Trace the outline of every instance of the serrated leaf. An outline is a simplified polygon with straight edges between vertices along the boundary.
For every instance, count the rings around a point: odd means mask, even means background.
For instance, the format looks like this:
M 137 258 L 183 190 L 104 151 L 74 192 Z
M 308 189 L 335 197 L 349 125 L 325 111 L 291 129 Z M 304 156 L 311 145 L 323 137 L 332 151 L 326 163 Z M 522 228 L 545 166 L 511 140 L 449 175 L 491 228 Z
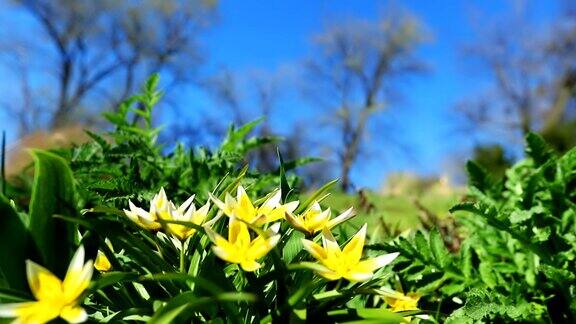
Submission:
M 432 260 L 432 254 L 430 248 L 426 239 L 421 231 L 417 231 L 419 232 L 416 232 L 414 238 L 414 242 L 416 250 L 423 258 L 425 262 Z
M 430 247 L 435 260 L 442 268 L 446 267 L 450 262 L 450 254 L 446 247 L 445 248 L 444 242 L 438 230 L 434 228 L 430 234 L 429 242 L 430 240 Z
M 490 263 L 485 262 L 481 262 L 478 269 L 479 271 L 480 277 L 485 284 L 489 287 L 492 288 L 496 287 L 497 284 L 496 277 L 492 271 Z
M 494 184 L 491 178 L 485 169 L 474 161 L 468 161 L 466 165 L 466 169 L 468 174 L 468 181 L 470 186 L 478 189 L 481 193 L 487 194 L 492 188 Z
M 509 219 L 512 224 L 516 224 L 521 223 L 531 218 L 532 217 L 532 213 L 531 211 L 521 210 L 514 210 L 510 215 Z
M 526 154 L 534 160 L 536 166 L 540 166 L 544 164 L 554 157 L 554 154 L 552 150 L 542 137 L 534 133 L 529 133 L 526 137 L 527 146 L 526 149 Z

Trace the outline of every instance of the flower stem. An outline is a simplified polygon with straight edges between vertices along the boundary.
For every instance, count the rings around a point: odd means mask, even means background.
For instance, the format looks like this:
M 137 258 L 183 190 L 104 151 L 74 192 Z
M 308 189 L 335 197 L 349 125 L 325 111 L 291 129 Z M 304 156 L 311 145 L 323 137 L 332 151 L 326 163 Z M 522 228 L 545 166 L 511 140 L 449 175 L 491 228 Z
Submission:
M 185 268 L 185 259 L 186 255 L 184 247 L 185 247 L 185 242 L 182 242 L 182 245 L 180 251 L 180 272 L 185 273 L 186 273 Z

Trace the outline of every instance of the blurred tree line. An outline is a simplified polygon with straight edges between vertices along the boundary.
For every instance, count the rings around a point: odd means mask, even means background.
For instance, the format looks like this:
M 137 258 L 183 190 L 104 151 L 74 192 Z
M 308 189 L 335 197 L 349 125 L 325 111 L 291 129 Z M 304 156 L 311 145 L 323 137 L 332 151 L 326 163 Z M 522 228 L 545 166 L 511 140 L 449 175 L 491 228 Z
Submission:
M 576 4 L 572 1 L 557 1 L 562 11 L 559 18 L 545 24 L 530 23 L 528 2 L 516 2 L 515 10 L 501 19 L 494 19 L 491 24 L 482 19 L 478 39 L 465 47 L 465 53 L 470 59 L 470 63 L 482 70 L 482 76 L 487 77 L 489 81 L 489 86 L 462 100 L 456 108 L 468 122 L 468 126 L 492 139 L 498 139 L 500 143 L 479 145 L 474 149 L 474 158 L 483 165 L 497 174 L 503 175 L 504 169 L 512 163 L 510 148 L 516 147 L 529 132 L 538 132 L 560 152 L 565 152 L 576 144 Z
M 103 109 L 114 109 L 140 86 L 144 79 L 154 72 L 162 72 L 168 79 L 164 83 L 169 87 L 192 82 L 195 68 L 204 59 L 196 43 L 198 34 L 210 26 L 214 18 L 215 3 L 204 0 L 179 0 L 161 1 L 157 0 L 129 1 L 92 0 L 86 1 L 62 0 L 16 0 L 11 2 L 15 10 L 23 11 L 32 20 L 20 34 L 16 33 L 13 38 L 4 40 L 1 49 L 6 63 L 15 70 L 19 80 L 20 100 L 3 103 L 4 107 L 18 123 L 20 133 L 24 135 L 38 129 L 55 129 L 79 122 L 92 123 Z
M 219 110 L 230 116 L 229 120 L 207 118 L 200 127 L 218 135 L 224 132 L 228 121 L 240 124 L 266 115 L 256 134 L 270 139 L 270 144 L 250 158 L 252 164 L 266 170 L 276 168 L 276 146 L 280 145 L 287 158 L 305 155 L 325 156 L 334 163 L 312 165 L 302 172 L 311 187 L 337 174 L 344 191 L 356 189 L 351 174 L 368 160 L 379 159 L 402 140 L 395 140 L 395 136 L 402 136 L 402 125 L 392 125 L 387 118 L 387 111 L 401 108 L 402 82 L 427 71 L 427 62 L 418 52 L 430 35 L 421 21 L 406 10 L 393 6 L 386 6 L 377 20 L 343 19 L 330 24 L 313 36 L 310 56 L 295 68 L 239 73 L 224 67 L 208 72 L 200 70 L 211 60 L 198 41 L 218 20 L 218 3 L 210 0 L 145 0 L 137 1 L 11 0 L 13 10 L 26 14 L 29 19 L 24 31 L 0 42 L 0 58 L 19 80 L 14 86 L 19 95 L 0 103 L 10 118 L 16 121 L 21 136 L 40 130 L 62 130 L 80 123 L 97 126 L 99 113 L 107 109 L 114 109 L 136 89 L 150 73 L 160 72 L 166 92 L 181 87 L 193 87 L 209 95 Z M 462 100 L 455 109 L 476 133 L 501 140 L 499 144 L 480 144 L 474 150 L 475 159 L 488 168 L 500 173 L 513 159 L 509 149 L 520 144 L 520 137 L 530 131 L 539 131 L 561 152 L 576 144 L 576 6 L 566 0 L 561 18 L 543 26 L 529 24 L 522 8 L 491 28 L 482 27 L 479 37 L 465 47 L 465 54 L 471 64 L 481 69 L 481 76 L 489 80 L 489 86 Z M 318 120 L 298 120 L 279 142 L 277 127 L 272 122 L 273 118 L 287 113 L 280 103 L 296 92 L 318 112 Z M 185 136 L 198 141 L 199 127 L 179 124 L 171 128 L 170 139 Z M 303 70 L 302 75 L 294 75 L 293 70 Z

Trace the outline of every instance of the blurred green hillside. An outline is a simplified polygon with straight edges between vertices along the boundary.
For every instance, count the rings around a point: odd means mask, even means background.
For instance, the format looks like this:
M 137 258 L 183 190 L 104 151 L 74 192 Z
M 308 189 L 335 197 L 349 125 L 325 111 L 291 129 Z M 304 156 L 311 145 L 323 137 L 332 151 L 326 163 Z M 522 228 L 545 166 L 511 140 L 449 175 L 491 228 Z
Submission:
M 454 233 L 455 228 L 453 218 L 447 211 L 462 198 L 465 192 L 465 188 L 451 185 L 447 178 L 423 178 L 407 173 L 399 173 L 391 176 L 379 192 L 363 190 L 353 193 L 334 192 L 323 201 L 324 205 L 338 211 L 342 211 L 353 205 L 358 215 L 349 222 L 349 227 L 343 226 L 340 230 L 352 232 L 366 222 L 372 230 L 370 237 L 372 242 L 379 242 L 398 235 L 407 230 L 418 228 L 429 228 L 433 226 L 437 226 L 448 233 Z M 447 235 L 449 241 L 452 235 Z

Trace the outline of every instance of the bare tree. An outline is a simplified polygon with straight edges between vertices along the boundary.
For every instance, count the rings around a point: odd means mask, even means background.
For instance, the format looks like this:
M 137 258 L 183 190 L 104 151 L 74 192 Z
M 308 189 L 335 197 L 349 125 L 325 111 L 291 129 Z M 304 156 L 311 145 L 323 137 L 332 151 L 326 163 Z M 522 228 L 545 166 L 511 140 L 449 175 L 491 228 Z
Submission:
M 494 26 L 487 26 L 484 19 L 477 43 L 466 46 L 465 53 L 470 61 L 489 82 L 487 87 L 464 99 L 457 105 L 457 109 L 468 122 L 468 126 L 484 134 L 493 134 L 504 135 L 508 144 L 520 142 L 521 137 L 532 131 L 540 131 L 545 134 L 554 131 L 575 106 L 573 100 L 576 81 L 576 49 L 574 38 L 576 34 L 576 20 L 567 13 L 555 22 L 550 22 L 546 26 L 530 24 L 526 17 L 530 11 L 521 1 L 515 12 L 501 20 L 494 20 Z
M 387 15 L 374 22 L 353 20 L 331 26 L 315 38 L 317 48 L 312 59 L 306 64 L 312 80 L 311 92 L 317 104 L 328 108 L 331 116 L 335 117 L 333 123 L 340 137 L 339 141 L 333 141 L 340 169 L 341 185 L 344 190 L 349 190 L 352 186 L 350 172 L 364 148 L 364 141 L 369 132 L 369 124 L 376 121 L 379 114 L 389 103 L 391 98 L 397 93 L 393 86 L 399 78 L 409 76 L 422 69 L 423 65 L 415 56 L 415 51 L 425 38 L 420 24 L 416 18 L 398 10 L 391 10 Z
M 224 117 L 225 123 L 231 122 L 238 126 L 260 117 L 264 117 L 253 134 L 261 138 L 271 140 L 270 144 L 264 145 L 253 152 L 247 159 L 261 170 L 275 170 L 278 166 L 277 147 L 281 149 L 286 160 L 290 160 L 302 156 L 301 146 L 303 139 L 303 133 L 301 128 L 295 125 L 293 131 L 279 131 L 273 121 L 280 113 L 287 113 L 281 105 L 289 92 L 294 90 L 294 86 L 297 82 L 293 74 L 294 66 L 288 64 L 281 66 L 274 70 L 251 69 L 244 71 L 232 71 L 226 68 L 221 69 L 203 82 L 204 86 L 218 105 L 225 108 L 218 113 Z M 221 133 L 226 125 L 222 125 L 222 118 L 220 118 Z
M 53 128 L 61 127 L 75 120 L 89 118 L 94 112 L 107 106 L 115 107 L 133 91 L 150 73 L 164 71 L 165 76 L 171 76 L 168 85 L 191 81 L 194 64 L 201 58 L 196 41 L 199 32 L 208 26 L 213 19 L 214 5 L 204 0 L 180 0 L 160 1 L 154 0 L 134 1 L 108 1 L 92 0 L 84 1 L 62 0 L 17 0 L 12 10 L 23 10 L 32 17 L 37 25 L 26 28 L 26 34 L 34 36 L 26 39 L 19 38 L 4 40 L 7 44 L 19 46 L 1 46 L 7 52 L 10 48 L 27 49 L 18 54 L 25 65 L 39 67 L 29 73 L 34 75 L 34 79 L 43 81 L 34 83 L 21 79 L 28 84 L 25 89 L 31 93 L 37 106 L 47 107 L 49 117 L 39 117 L 22 131 L 38 127 Z M 23 102 L 17 113 L 25 115 L 30 113 L 25 93 L 23 92 Z M 46 84 L 57 90 L 39 97 Z
M 202 81 L 202 84 L 214 100 L 216 104 L 226 109 L 232 117 L 230 121 L 237 125 L 241 125 L 247 122 L 246 115 L 246 111 L 244 106 L 246 99 L 242 96 L 243 92 L 237 76 L 227 68 L 221 68 L 221 69 L 206 79 Z

